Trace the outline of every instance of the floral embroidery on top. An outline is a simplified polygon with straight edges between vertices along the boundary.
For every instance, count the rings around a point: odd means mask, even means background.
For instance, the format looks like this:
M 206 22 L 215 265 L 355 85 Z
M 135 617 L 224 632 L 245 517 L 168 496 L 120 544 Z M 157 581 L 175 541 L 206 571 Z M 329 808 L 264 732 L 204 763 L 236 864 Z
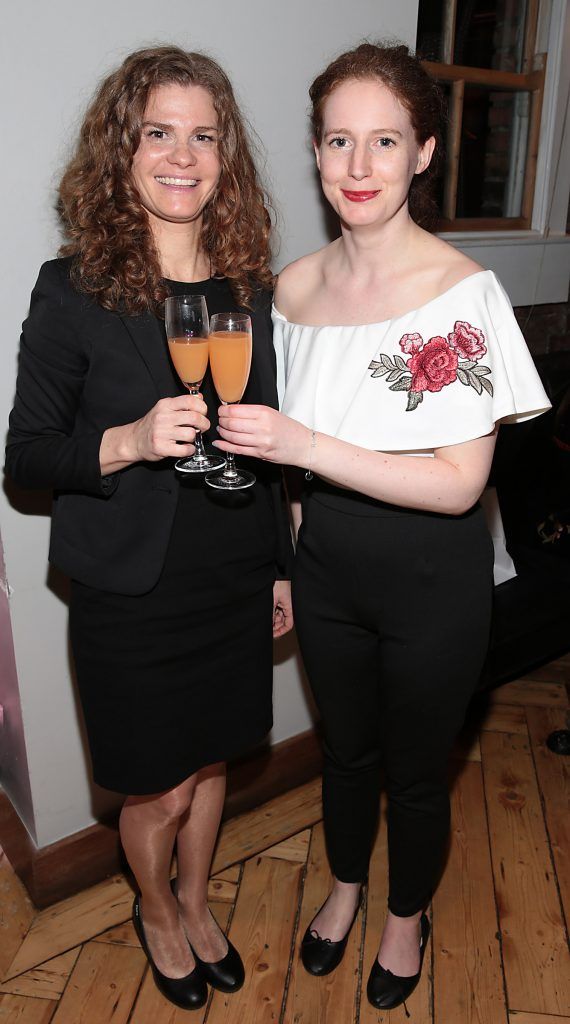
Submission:
M 373 377 L 385 377 L 392 391 L 408 391 L 407 411 L 414 411 L 423 400 L 423 391 L 438 392 L 458 379 L 463 385 L 473 387 L 480 396 L 485 389 L 489 395 L 493 396 L 493 386 L 489 378 L 491 373 L 490 367 L 477 363 L 487 351 L 484 334 L 481 330 L 464 321 L 456 321 L 453 330 L 447 337 L 434 336 L 425 343 L 421 335 L 417 333 L 403 335 L 399 343 L 401 350 L 410 357 L 405 360 L 398 354 L 391 357 L 383 353 L 368 365 Z

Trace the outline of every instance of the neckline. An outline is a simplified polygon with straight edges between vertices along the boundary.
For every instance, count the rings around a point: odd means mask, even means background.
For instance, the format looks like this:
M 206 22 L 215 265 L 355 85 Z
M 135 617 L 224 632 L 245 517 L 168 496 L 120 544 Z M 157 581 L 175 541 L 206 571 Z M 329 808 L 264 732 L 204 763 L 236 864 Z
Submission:
M 452 292 L 474 278 L 484 275 L 493 275 L 493 271 L 487 269 L 483 269 L 467 276 L 421 305 L 390 318 L 380 321 L 372 322 L 364 324 L 305 324 L 288 320 L 277 308 L 274 303 L 272 307 L 275 313 L 286 323 L 293 327 L 299 327 L 303 329 L 319 330 L 325 328 L 342 329 L 346 330 L 361 327 L 380 327 L 387 324 L 392 323 L 416 313 L 418 313 L 437 301 L 447 296 Z
M 164 278 L 165 283 L 168 284 L 183 286 L 188 287 L 193 287 L 206 285 L 216 280 L 226 280 L 218 278 L 210 277 L 209 278 L 197 281 L 192 281 L 192 282 L 176 280 L 174 279 Z

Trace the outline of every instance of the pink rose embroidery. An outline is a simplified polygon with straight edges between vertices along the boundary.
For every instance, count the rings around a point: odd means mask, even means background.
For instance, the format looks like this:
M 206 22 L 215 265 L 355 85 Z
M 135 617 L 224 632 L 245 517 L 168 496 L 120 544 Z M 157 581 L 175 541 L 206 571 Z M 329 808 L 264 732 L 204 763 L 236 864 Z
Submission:
M 436 336 L 425 345 L 422 350 L 413 355 L 407 364 L 412 373 L 412 379 L 410 385 L 410 391 L 417 392 L 440 392 L 444 386 L 453 382 L 457 376 L 458 356 L 449 346 L 445 338 Z
M 408 392 L 406 411 L 414 411 L 423 401 L 424 391 L 436 393 L 456 381 L 482 395 L 484 391 L 493 397 L 493 385 L 491 381 L 491 367 L 476 363 L 487 350 L 483 331 L 464 321 L 456 321 L 452 332 L 447 337 L 433 336 L 425 345 L 419 333 L 404 334 L 399 342 L 400 349 L 410 357 L 405 361 L 400 354 L 389 355 L 381 352 L 376 360 L 372 360 L 368 367 L 373 378 L 385 377 L 391 391 L 404 391 Z
M 486 352 L 485 337 L 482 331 L 466 322 L 456 321 L 453 332 L 448 335 L 448 340 L 450 347 L 456 351 L 462 359 L 477 360 L 483 356 Z
M 401 339 L 399 343 L 400 347 L 405 354 L 413 355 L 421 349 L 423 345 L 423 337 L 418 333 L 414 333 L 410 334 L 405 334 Z

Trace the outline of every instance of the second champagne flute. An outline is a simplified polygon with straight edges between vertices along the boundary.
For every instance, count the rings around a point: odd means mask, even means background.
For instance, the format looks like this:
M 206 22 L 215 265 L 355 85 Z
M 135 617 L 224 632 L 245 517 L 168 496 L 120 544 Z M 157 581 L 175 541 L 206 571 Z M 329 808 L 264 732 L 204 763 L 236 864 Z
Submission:
M 210 322 L 209 353 L 211 371 L 215 387 L 222 404 L 236 404 L 240 402 L 246 387 L 250 371 L 252 354 L 252 330 L 251 319 L 248 315 L 239 313 L 222 313 L 213 315 Z M 249 488 L 257 480 L 253 473 L 236 467 L 233 452 L 226 455 L 226 465 L 223 472 L 209 473 L 206 477 L 206 483 L 211 487 L 222 490 L 233 490 Z
M 198 394 L 208 365 L 208 315 L 205 297 L 201 295 L 177 295 L 167 297 L 165 301 L 165 313 L 166 331 L 171 358 L 178 375 L 192 396 Z M 195 432 L 195 453 L 192 457 L 178 460 L 175 464 L 176 469 L 185 473 L 202 473 L 222 468 L 226 461 L 222 456 L 206 454 L 200 430 Z

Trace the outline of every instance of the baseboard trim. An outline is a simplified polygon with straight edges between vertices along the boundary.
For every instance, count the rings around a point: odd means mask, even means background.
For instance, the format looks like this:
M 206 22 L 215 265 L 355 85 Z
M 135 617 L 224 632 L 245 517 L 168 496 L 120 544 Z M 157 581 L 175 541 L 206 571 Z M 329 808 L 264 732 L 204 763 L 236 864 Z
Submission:
M 26 887 L 35 907 L 44 908 L 99 882 L 123 869 L 124 863 L 118 833 L 118 816 L 94 825 L 43 848 L 36 847 L 5 794 L 0 793 L 0 845 Z M 264 745 L 249 756 L 228 766 L 228 783 L 224 819 L 232 818 L 312 779 L 320 773 L 322 765 L 320 744 L 316 731 L 312 729 L 272 746 Z

